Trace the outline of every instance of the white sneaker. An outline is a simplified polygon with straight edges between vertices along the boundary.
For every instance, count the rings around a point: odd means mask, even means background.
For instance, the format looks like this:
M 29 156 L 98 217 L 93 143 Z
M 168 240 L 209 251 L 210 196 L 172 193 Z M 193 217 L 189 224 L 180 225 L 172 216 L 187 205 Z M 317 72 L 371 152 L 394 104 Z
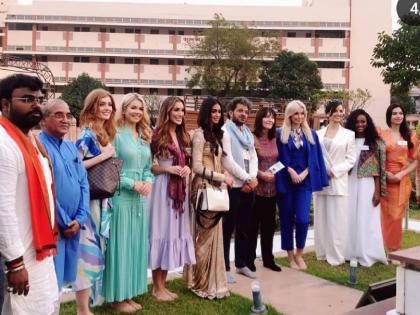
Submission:
M 226 271 L 226 273 L 227 283 L 231 284 L 236 283 L 236 281 L 234 277 L 230 272 L 231 271 Z
M 256 277 L 256 273 L 252 271 L 247 267 L 246 266 L 244 267 L 235 269 L 237 270 L 235 271 L 239 274 L 241 274 L 248 277 L 252 279 L 255 279 Z

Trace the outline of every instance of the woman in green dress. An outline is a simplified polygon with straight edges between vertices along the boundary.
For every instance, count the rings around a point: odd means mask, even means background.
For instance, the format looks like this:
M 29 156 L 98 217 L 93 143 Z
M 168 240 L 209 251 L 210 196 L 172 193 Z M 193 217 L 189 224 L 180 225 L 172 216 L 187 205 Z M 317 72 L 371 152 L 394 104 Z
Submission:
M 122 312 L 134 312 L 141 309 L 141 305 L 133 301 L 133 297 L 147 292 L 148 237 L 148 219 L 147 197 L 151 190 L 154 177 L 151 172 L 152 163 L 150 145 L 151 135 L 150 120 L 146 110 L 144 99 L 139 94 L 131 93 L 124 96 L 119 111 L 117 123 L 118 129 L 114 142 L 116 156 L 124 161 L 121 176 L 120 188 L 113 197 L 113 210 L 110 229 L 110 237 L 106 254 L 106 264 L 103 294 L 106 302 L 113 302 L 112 307 Z

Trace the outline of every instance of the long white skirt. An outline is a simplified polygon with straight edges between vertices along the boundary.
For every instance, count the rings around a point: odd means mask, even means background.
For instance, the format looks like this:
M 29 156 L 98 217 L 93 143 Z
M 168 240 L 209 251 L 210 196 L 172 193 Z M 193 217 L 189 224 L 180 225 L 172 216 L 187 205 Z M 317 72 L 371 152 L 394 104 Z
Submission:
M 354 169 L 351 175 L 350 174 L 348 183 L 349 191 L 349 247 L 347 259 L 355 259 L 363 266 L 369 267 L 377 262 L 387 263 L 382 236 L 380 220 L 380 206 L 374 207 L 372 203 L 372 199 L 375 188 L 374 177 L 358 178 Z
M 335 266 L 344 263 L 347 256 L 348 226 L 348 196 L 329 195 L 314 193 L 314 221 L 315 249 L 316 255 L 318 260 L 326 260 L 331 265 Z
M 8 293 L 5 294 L 5 298 L 1 314 L 14 315 L 47 315 L 54 314 L 58 307 L 58 288 L 54 265 L 52 257 L 48 257 L 41 261 L 25 262 L 29 277 L 30 290 L 27 296 Z

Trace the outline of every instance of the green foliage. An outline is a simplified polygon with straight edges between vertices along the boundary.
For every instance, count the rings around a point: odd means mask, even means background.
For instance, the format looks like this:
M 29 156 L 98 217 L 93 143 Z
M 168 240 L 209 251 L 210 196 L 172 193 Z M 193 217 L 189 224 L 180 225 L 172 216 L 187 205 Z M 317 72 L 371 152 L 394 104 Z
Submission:
M 80 113 L 83 107 L 84 101 L 87 95 L 93 90 L 97 88 L 101 88 L 106 89 L 106 87 L 99 81 L 91 77 L 87 73 L 83 73 L 76 78 L 72 80 L 67 86 L 65 86 L 61 97 L 69 106 L 71 112 L 78 122 L 79 120 Z
M 196 65 L 189 67 L 187 71 L 192 75 L 187 85 L 191 88 L 197 86 L 206 89 L 209 94 L 220 96 L 234 96 L 241 95 L 246 93 L 250 85 L 256 84 L 262 68 L 262 60 L 275 54 L 278 50 L 278 43 L 276 39 L 269 37 L 260 39 L 257 32 L 246 27 L 241 27 L 227 21 L 219 14 L 215 14 L 214 19 L 209 23 L 211 27 L 205 30 L 201 36 L 197 36 L 188 43 L 192 51 L 192 55 L 197 59 Z
M 184 281 L 180 279 L 168 282 L 168 288 L 172 291 L 178 294 L 179 298 L 171 302 L 160 302 L 155 299 L 150 292 L 152 287 L 149 287 L 149 293 L 143 295 L 133 299 L 142 305 L 143 309 L 134 314 L 155 315 L 205 315 L 222 314 L 226 315 L 249 314 L 252 302 L 248 299 L 232 293 L 230 297 L 219 300 L 218 299 L 212 300 L 204 299 L 197 296 L 187 289 Z M 112 309 L 108 303 L 103 306 L 93 308 L 94 314 L 103 315 L 116 315 L 121 313 Z M 60 315 L 71 315 L 76 314 L 76 307 L 74 302 L 62 304 L 60 310 Z M 269 305 L 267 315 L 282 315 Z
M 375 67 L 382 69 L 383 81 L 391 85 L 393 93 L 402 94 L 407 93 L 411 86 L 416 86 L 420 84 L 420 27 L 416 26 L 411 26 L 401 23 L 401 27 L 389 35 L 384 32 L 380 33 L 378 37 L 378 42 L 374 49 L 371 64 Z
M 304 53 L 296 53 L 286 50 L 282 50 L 277 56 L 274 61 L 267 65 L 260 77 L 259 89 L 262 95 L 274 98 L 310 100 L 323 88 L 322 82 L 318 70 L 317 64 L 309 59 Z
M 313 96 L 312 100 L 315 109 L 320 106 L 324 106 L 331 100 L 340 100 L 343 104 L 347 105 L 347 111 L 348 113 L 354 110 L 359 109 L 365 108 L 370 98 L 372 97 L 370 91 L 367 89 L 361 89 L 359 88 L 355 90 L 344 90 L 346 89 L 338 90 L 333 90 L 329 89 L 320 91 Z
M 407 114 L 411 114 L 416 113 L 416 106 L 414 98 L 410 97 L 407 92 L 403 92 L 399 93 L 400 92 L 393 92 L 391 96 L 391 103 L 397 103 L 401 105 L 404 109 L 406 113 Z

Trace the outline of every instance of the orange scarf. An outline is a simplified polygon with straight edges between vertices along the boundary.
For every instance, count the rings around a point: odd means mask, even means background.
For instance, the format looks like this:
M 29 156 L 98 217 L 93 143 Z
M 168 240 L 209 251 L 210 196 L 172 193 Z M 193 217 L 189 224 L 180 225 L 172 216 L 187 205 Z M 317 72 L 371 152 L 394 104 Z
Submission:
M 0 117 L 0 124 L 7 132 L 17 145 L 21 152 L 24 159 L 26 173 L 28 181 L 28 187 L 30 208 L 33 236 L 33 240 L 36 252 L 36 259 L 40 261 L 49 256 L 56 255 L 57 251 L 56 246 L 56 242 L 58 238 L 58 231 L 56 222 L 51 222 L 51 212 L 56 210 L 50 208 L 48 193 L 46 182 L 40 161 L 36 149 L 28 137 L 21 132 L 17 127 L 4 117 Z M 48 156 L 37 138 L 35 138 L 37 146 L 42 155 L 48 158 Z M 53 193 L 55 192 L 52 186 Z

